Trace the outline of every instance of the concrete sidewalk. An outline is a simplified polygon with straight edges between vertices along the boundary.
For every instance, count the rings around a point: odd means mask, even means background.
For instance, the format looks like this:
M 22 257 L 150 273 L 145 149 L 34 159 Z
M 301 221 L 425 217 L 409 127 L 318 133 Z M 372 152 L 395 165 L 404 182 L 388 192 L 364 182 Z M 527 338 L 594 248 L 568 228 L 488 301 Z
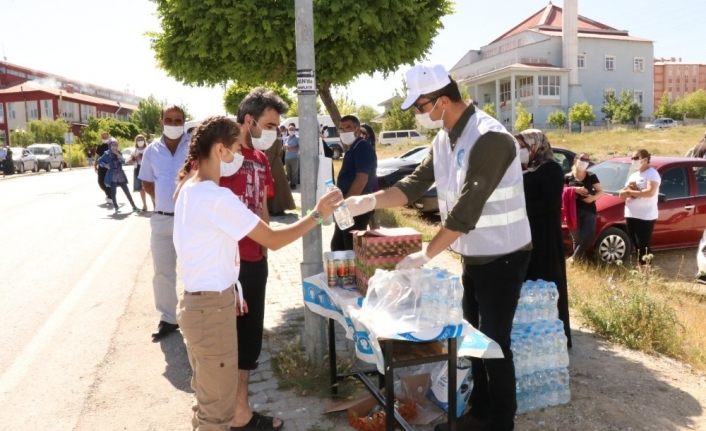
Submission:
M 323 430 L 336 430 L 353 429 L 348 425 L 345 413 L 324 414 L 324 410 L 329 401 L 314 396 L 304 397 L 291 390 L 278 390 L 278 382 L 273 373 L 270 358 L 285 346 L 278 343 L 281 338 L 276 335 L 282 333 L 303 334 L 304 316 L 304 304 L 302 296 L 300 264 L 302 260 L 302 241 L 297 241 L 279 250 L 269 253 L 269 275 L 267 287 L 265 319 L 265 336 L 259 369 L 252 374 L 250 388 L 252 405 L 255 410 L 267 412 L 283 419 L 286 431 Z M 444 267 L 456 273 L 460 273 L 460 261 L 445 253 L 433 261 L 434 266 Z M 339 356 L 347 351 L 353 360 L 352 342 L 345 339 L 342 328 L 337 326 L 337 349 Z M 332 225 L 322 227 L 322 242 L 324 251 L 329 250 L 329 245 L 334 229 Z M 284 216 L 271 218 L 272 226 L 296 221 L 299 217 L 293 212 Z M 295 201 L 300 209 L 300 194 L 294 192 Z M 422 427 L 418 430 L 431 429 L 431 427 Z

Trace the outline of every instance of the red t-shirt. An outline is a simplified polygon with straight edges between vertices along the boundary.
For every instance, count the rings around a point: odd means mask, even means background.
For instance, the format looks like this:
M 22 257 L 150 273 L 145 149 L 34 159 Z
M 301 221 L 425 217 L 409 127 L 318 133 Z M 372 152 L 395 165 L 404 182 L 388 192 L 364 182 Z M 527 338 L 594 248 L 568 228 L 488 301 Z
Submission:
M 259 216 L 263 207 L 263 200 L 266 196 L 265 189 L 272 190 L 273 186 L 273 180 L 267 156 L 260 150 L 241 148 L 241 154 L 245 157 L 242 166 L 233 176 L 220 178 L 220 186 L 228 188 L 254 213 Z M 263 257 L 262 246 L 246 236 L 238 242 L 240 259 L 244 261 L 260 261 Z

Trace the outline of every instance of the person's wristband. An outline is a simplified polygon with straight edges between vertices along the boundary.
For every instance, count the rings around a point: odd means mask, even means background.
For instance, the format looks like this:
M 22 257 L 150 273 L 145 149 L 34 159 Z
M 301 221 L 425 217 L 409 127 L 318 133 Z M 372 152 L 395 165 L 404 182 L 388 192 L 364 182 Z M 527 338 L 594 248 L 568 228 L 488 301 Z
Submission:
M 314 210 L 308 210 L 307 212 L 307 216 L 310 216 L 316 223 L 320 225 L 322 224 L 324 220 L 320 213 L 318 211 Z

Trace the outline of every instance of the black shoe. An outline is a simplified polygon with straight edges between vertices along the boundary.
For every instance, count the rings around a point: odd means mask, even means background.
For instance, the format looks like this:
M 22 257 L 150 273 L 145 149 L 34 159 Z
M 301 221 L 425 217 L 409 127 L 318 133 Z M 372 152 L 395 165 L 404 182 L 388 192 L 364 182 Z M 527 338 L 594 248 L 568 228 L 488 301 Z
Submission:
M 702 274 L 702 275 L 696 277 L 695 281 L 698 283 L 702 284 L 706 284 L 706 274 Z
M 152 341 L 157 342 L 165 337 L 169 334 L 178 330 L 179 326 L 178 324 L 174 324 L 163 321 L 160 321 L 158 327 L 158 331 L 152 334 Z

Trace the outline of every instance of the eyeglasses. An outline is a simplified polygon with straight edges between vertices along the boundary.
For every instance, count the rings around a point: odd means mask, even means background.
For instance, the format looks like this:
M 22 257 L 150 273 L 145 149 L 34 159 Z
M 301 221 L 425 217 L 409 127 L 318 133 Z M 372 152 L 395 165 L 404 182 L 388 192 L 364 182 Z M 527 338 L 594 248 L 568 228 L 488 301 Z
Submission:
M 360 133 L 361 137 L 367 137 L 368 135 L 367 133 L 363 132 Z
M 417 110 L 418 112 L 422 112 L 422 108 L 426 105 L 432 103 L 433 103 L 439 98 L 433 98 L 419 105 L 415 104 L 413 105 L 416 111 Z
M 635 156 L 630 159 L 633 161 L 637 161 L 642 159 L 638 156 Z

